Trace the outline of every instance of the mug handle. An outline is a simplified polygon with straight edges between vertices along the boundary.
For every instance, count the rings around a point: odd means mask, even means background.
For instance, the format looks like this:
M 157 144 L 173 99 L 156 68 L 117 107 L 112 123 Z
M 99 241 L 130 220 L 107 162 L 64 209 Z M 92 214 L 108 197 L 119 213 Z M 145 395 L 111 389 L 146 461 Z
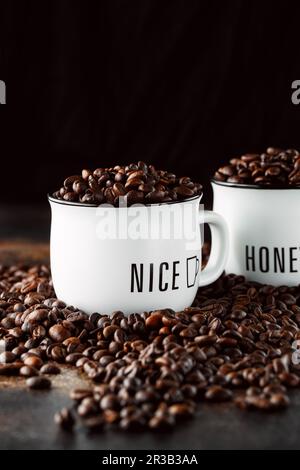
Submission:
M 199 223 L 202 224 L 206 223 L 210 225 L 212 245 L 211 246 L 211 250 L 208 262 L 200 276 L 199 287 L 213 283 L 222 273 L 225 267 L 229 251 L 229 239 L 228 228 L 225 219 L 219 214 L 215 212 L 205 210 L 203 218 L 203 211 Z

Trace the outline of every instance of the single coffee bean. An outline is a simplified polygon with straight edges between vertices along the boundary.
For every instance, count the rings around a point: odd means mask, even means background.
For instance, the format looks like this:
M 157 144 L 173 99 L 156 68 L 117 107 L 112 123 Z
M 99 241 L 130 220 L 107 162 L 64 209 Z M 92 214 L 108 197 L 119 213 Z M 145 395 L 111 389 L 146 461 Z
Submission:
M 91 397 L 85 397 L 81 402 L 77 409 L 78 414 L 82 417 L 86 417 L 89 416 L 99 413 L 99 409 L 98 405 L 95 400 Z
M 175 424 L 175 419 L 173 415 L 166 413 L 167 414 L 159 415 L 155 415 L 150 419 L 149 424 L 150 429 L 166 429 L 174 426 Z
M 157 312 L 150 313 L 152 314 L 146 319 L 146 327 L 150 329 L 159 329 L 162 324 L 162 316 L 163 318 L 162 312 L 158 311 Z
M 13 353 L 9 351 L 5 351 L 0 354 L 0 364 L 2 364 L 13 363 L 16 359 L 16 355 Z
M 181 185 L 175 188 L 176 194 L 184 198 L 192 197 L 194 195 L 194 191 L 186 186 L 186 185 L 181 184 Z
M 48 363 L 49 364 L 45 364 L 41 367 L 40 372 L 41 374 L 56 375 L 60 373 L 60 368 L 54 364 Z
M 88 188 L 89 187 L 87 183 L 83 180 L 75 180 L 72 186 L 73 191 L 77 194 L 81 194 L 85 192 Z
M 59 425 L 62 428 L 66 430 L 70 430 L 74 427 L 75 421 L 72 412 L 67 408 L 63 408 L 62 410 L 58 412 L 54 415 L 54 419 L 55 423 Z
M 178 404 L 171 405 L 169 408 L 169 413 L 177 418 L 182 418 L 187 417 L 192 415 L 194 411 L 194 408 L 191 406 L 185 403 L 176 403 Z
M 296 374 L 287 372 L 283 372 L 278 376 L 282 383 L 290 387 L 296 387 L 299 385 L 300 381 L 300 379 Z
M 284 408 L 288 406 L 290 402 L 290 401 L 287 395 L 283 393 L 276 393 L 270 396 L 270 403 L 272 407 L 279 408 Z
M 118 422 L 119 420 L 119 414 L 117 411 L 108 409 L 103 412 L 103 416 L 106 423 L 110 424 L 114 424 Z
M 63 325 L 59 324 L 55 325 L 53 325 L 49 330 L 49 335 L 51 339 L 57 342 L 62 342 L 71 336 L 71 334 Z
M 89 389 L 75 389 L 70 392 L 70 397 L 72 400 L 79 401 L 79 402 L 83 400 L 85 398 L 93 396 L 93 391 Z
M 49 389 L 51 386 L 51 381 L 45 377 L 39 376 L 33 377 L 31 377 L 26 380 L 26 385 L 27 383 L 28 388 L 33 389 L 40 390 Z
M 18 374 L 20 369 L 23 365 L 23 363 L 21 362 L 16 362 L 12 363 L 0 364 L 0 375 L 9 376 L 17 375 Z
M 207 400 L 220 402 L 230 400 L 232 397 L 232 392 L 229 390 L 217 385 L 208 388 L 205 394 L 205 397 Z
M 73 185 L 73 184 L 76 180 L 80 180 L 80 176 L 76 175 L 72 175 L 74 176 L 69 176 L 69 177 L 65 179 L 64 183 L 64 187 L 67 189 L 71 189 Z
M 25 365 L 38 369 L 43 365 L 43 362 L 41 358 L 35 355 L 30 355 L 25 358 L 24 363 Z
M 26 365 L 22 367 L 21 368 L 19 372 L 21 376 L 26 377 L 30 377 L 37 376 L 39 373 L 39 371 L 35 368 L 31 366 L 27 365 Z
M 101 399 L 100 406 L 102 410 L 106 410 L 109 409 L 113 410 L 118 408 L 119 404 L 118 398 L 114 395 L 113 394 L 109 394 L 107 395 L 106 395 Z
M 66 351 L 60 346 L 55 346 L 51 348 L 51 356 L 52 360 L 59 362 L 64 362 L 66 355 Z

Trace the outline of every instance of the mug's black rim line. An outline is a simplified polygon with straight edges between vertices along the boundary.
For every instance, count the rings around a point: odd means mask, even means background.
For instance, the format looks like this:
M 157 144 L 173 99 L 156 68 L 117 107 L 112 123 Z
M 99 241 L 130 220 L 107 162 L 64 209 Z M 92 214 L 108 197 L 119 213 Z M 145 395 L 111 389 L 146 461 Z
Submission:
M 80 207 L 84 207 L 97 208 L 102 206 L 102 204 L 98 205 L 96 204 L 91 204 L 76 202 L 66 201 L 54 198 L 50 193 L 47 194 L 48 201 L 55 202 L 53 203 L 69 206 Z M 144 207 L 160 206 L 171 205 L 183 203 L 193 201 L 201 198 L 203 194 L 202 191 L 199 195 L 188 198 L 181 200 L 172 201 L 159 203 L 140 204 L 141 207 L 146 206 Z M 120 209 L 130 207 L 132 206 L 120 207 L 118 207 L 111 205 L 110 205 L 112 209 Z
M 210 182 L 217 185 L 225 187 L 237 188 L 242 189 L 266 190 L 299 190 L 300 186 L 274 186 L 276 185 L 268 186 L 262 186 L 254 184 L 243 184 L 218 181 L 212 178 L 211 178 Z

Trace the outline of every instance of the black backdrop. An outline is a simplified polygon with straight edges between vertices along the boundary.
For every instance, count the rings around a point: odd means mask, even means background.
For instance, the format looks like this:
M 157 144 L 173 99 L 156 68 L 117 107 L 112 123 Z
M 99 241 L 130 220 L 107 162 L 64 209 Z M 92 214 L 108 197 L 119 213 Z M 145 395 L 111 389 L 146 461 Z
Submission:
M 76 173 L 83 167 L 92 167 L 141 159 L 183 174 L 189 174 L 208 186 L 209 176 L 222 161 L 241 152 L 259 150 L 268 145 L 289 147 L 300 146 L 300 108 L 291 104 L 291 82 L 300 78 L 300 35 L 299 30 L 300 8 L 296 2 L 281 2 L 236 0 L 218 1 L 185 0 L 179 1 L 156 0 L 50 1 L 0 1 L 0 78 L 7 83 L 7 104 L 0 108 L 1 123 L 0 134 L 1 142 L 0 201 L 43 201 L 48 189 L 58 186 L 64 176 Z

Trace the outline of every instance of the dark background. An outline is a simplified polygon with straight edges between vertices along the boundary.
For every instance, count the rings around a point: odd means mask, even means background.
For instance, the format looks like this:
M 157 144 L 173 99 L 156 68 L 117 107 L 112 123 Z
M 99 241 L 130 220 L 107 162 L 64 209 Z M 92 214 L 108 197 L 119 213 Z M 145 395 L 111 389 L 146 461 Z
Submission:
M 291 104 L 291 82 L 300 78 L 300 38 L 299 29 L 300 5 L 292 1 L 283 2 L 234 0 L 218 1 L 185 0 L 179 1 L 156 0 L 50 1 L 0 1 L 0 78 L 7 83 L 7 105 L 0 108 L 1 164 L 0 202 L 8 201 L 38 203 L 45 200 L 45 195 L 49 189 L 58 187 L 65 176 L 79 172 L 84 167 L 96 167 L 141 159 L 182 174 L 187 174 L 206 184 L 206 204 L 210 199 L 208 180 L 215 168 L 223 161 L 242 152 L 260 150 L 269 145 L 288 147 L 300 147 L 299 117 L 300 108 Z

